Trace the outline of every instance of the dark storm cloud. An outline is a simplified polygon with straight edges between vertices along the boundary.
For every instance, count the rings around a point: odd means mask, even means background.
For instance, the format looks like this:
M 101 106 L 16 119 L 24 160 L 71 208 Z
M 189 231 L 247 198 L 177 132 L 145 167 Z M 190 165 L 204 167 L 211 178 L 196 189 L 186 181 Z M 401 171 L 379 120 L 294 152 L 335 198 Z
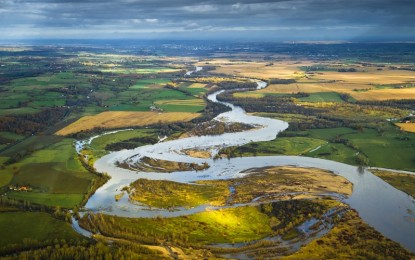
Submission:
M 346 40 L 365 36 L 385 38 L 389 35 L 396 37 L 397 31 L 402 38 L 411 39 L 415 37 L 413 13 L 415 9 L 415 0 L 371 0 L 367 1 L 357 0 L 342 1 L 338 0 L 291 0 L 287 1 L 223 0 L 211 0 L 201 1 L 179 0 L 171 1 L 159 0 L 0 0 L 0 33 L 6 37 L 110 37 L 148 37 L 209 38 L 234 37 L 246 38 L 250 37 L 276 39 L 322 39 L 339 39 Z

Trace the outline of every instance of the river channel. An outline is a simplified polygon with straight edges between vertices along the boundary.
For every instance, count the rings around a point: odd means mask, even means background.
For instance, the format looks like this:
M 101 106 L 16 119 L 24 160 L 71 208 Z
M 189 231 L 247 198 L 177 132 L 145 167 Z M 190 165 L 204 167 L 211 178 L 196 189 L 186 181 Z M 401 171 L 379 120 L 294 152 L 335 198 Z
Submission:
M 220 148 L 231 146 L 237 146 L 252 142 L 273 140 L 279 132 L 283 131 L 288 127 L 288 123 L 284 121 L 249 115 L 241 108 L 228 103 L 218 101 L 216 96 L 223 91 L 219 91 L 208 96 L 208 99 L 214 102 L 219 102 L 231 108 L 231 111 L 220 114 L 214 120 L 229 122 L 238 122 L 258 126 L 251 130 L 241 132 L 210 136 L 196 136 L 180 139 L 160 142 L 156 144 L 143 146 L 128 150 L 113 152 L 97 160 L 94 165 L 97 171 L 109 174 L 111 178 L 107 183 L 98 189 L 85 205 L 85 210 L 124 217 L 153 217 L 157 216 L 172 217 L 191 214 L 206 210 L 207 205 L 202 205 L 198 207 L 173 211 L 158 209 L 150 209 L 146 206 L 130 203 L 127 195 L 116 202 L 115 195 L 120 194 L 121 189 L 137 179 L 142 178 L 157 180 L 168 180 L 185 183 L 189 183 L 198 180 L 226 179 L 244 176 L 243 170 L 255 167 L 278 166 L 291 165 L 301 167 L 313 167 L 332 171 L 353 183 L 353 194 L 344 201 L 357 211 L 363 220 L 387 237 L 398 242 L 411 251 L 415 253 L 415 202 L 413 198 L 391 186 L 365 169 L 329 160 L 297 156 L 268 156 L 248 157 L 216 160 L 195 158 L 185 155 L 182 151 L 186 149 L 199 149 L 209 150 L 214 156 Z M 120 168 L 115 165 L 117 161 L 134 162 L 145 156 L 156 159 L 190 163 L 208 163 L 210 167 L 206 170 L 168 173 L 140 172 Z M 258 89 L 264 88 L 268 85 L 262 81 L 257 81 Z

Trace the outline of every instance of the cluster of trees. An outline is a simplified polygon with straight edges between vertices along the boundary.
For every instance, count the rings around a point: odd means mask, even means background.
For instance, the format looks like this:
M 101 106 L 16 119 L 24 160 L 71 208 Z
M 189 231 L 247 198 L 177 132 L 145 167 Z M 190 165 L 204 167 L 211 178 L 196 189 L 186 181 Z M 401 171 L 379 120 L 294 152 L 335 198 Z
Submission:
M 296 83 L 296 80 L 294 79 L 284 79 L 276 78 L 272 78 L 268 81 L 270 85 L 271 84 L 289 84 Z
M 344 258 L 351 259 L 381 259 L 386 256 L 391 259 L 412 259 L 413 255 L 399 244 L 385 237 L 380 233 L 362 221 L 354 210 L 349 210 L 340 219 L 335 232 L 330 232 L 326 235 L 316 240 L 317 246 L 315 243 L 305 247 L 298 255 L 294 254 L 292 258 L 305 259 L 340 259 Z
M 202 110 L 203 116 L 196 118 L 192 120 L 193 123 L 197 123 L 209 121 L 214 118 L 218 115 L 220 114 L 231 110 L 229 107 L 219 103 L 214 103 L 207 99 L 205 99 L 206 107 Z
M 248 145 L 243 145 L 245 146 L 235 147 L 234 146 L 230 147 L 223 148 L 215 155 L 214 160 L 220 159 L 222 155 L 223 156 L 226 156 L 227 158 L 228 159 L 237 157 L 242 155 L 242 153 L 246 152 L 250 152 L 254 154 L 256 157 L 256 154 L 258 150 Z M 268 151 L 261 150 L 261 152 L 266 152 Z
M 340 98 L 341 98 L 343 101 L 348 102 L 354 101 L 353 97 L 349 94 L 345 93 L 339 93 Z
M 105 146 L 105 150 L 110 151 L 119 151 L 125 149 L 132 149 L 137 147 L 146 145 L 150 144 L 154 144 L 158 142 L 157 138 L 153 136 L 147 136 L 149 137 L 144 137 L 134 138 L 123 141 L 108 144 Z
M 49 92 L 56 92 L 61 94 L 73 96 L 84 95 L 88 95 L 91 91 L 93 89 L 81 87 L 77 87 L 76 85 L 72 84 L 68 85 L 68 86 L 60 88 L 51 88 L 46 90 Z
M 330 141 L 332 143 L 339 143 L 344 145 L 356 151 L 358 151 L 358 153 L 355 158 L 356 163 L 360 166 L 365 166 L 369 165 L 369 161 L 370 162 L 368 157 L 365 153 L 361 151 L 357 145 L 353 144 L 350 140 L 340 137 L 342 136 L 337 136 L 328 141 Z
M 403 109 L 415 110 L 415 99 L 402 99 L 400 100 L 394 100 L 374 101 L 357 101 L 356 104 L 370 106 L 377 106 L 379 110 L 383 108 L 381 107 L 389 107 Z
M 0 145 L 9 144 L 13 142 L 14 141 L 7 138 L 1 137 L 0 138 Z
M 110 246 L 101 242 L 97 243 L 85 243 L 80 242 L 76 243 L 69 243 L 66 241 L 58 241 L 58 243 L 53 243 L 49 246 L 37 249 L 35 248 L 21 253 L 17 255 L 17 258 L 22 259 L 52 259 L 50 260 L 59 259 L 110 259 L 156 259 L 162 257 L 158 251 L 152 250 L 147 247 L 141 246 L 134 243 L 122 242 L 124 243 L 115 243 L 115 246 Z
M 186 171 L 200 171 L 209 168 L 209 166 L 207 162 L 201 163 L 203 164 L 191 163 L 178 162 L 163 160 L 158 160 L 148 157 L 143 157 L 140 162 L 136 163 L 133 168 L 136 168 L 142 171 L 152 171 L 163 172 Z M 131 167 L 127 164 L 128 165 L 127 169 Z
M 279 234 L 283 234 L 292 228 L 298 225 L 308 219 L 312 217 L 317 218 L 321 218 L 324 213 L 328 210 L 327 206 L 308 200 L 290 200 L 286 201 L 273 202 L 268 204 L 262 204 L 259 206 L 261 211 L 265 214 L 278 220 L 272 228 Z
M 233 124 L 216 121 L 214 122 L 210 121 L 208 122 L 202 123 L 195 126 L 190 132 L 193 135 L 199 136 L 208 135 L 219 135 L 225 133 L 234 132 L 238 132 L 250 129 L 254 128 L 253 127 L 253 126 L 241 123 L 231 123 Z
M 356 72 L 358 71 L 354 68 L 341 68 L 336 71 L 340 72 Z
M 79 155 L 78 157 L 83 167 L 91 173 L 97 176 L 97 177 L 92 180 L 89 188 L 81 202 L 80 205 L 85 205 L 89 198 L 94 194 L 97 189 L 103 185 L 110 179 L 109 175 L 105 173 L 101 173 L 97 172 L 95 168 L 87 162 L 83 156 Z
M 193 94 L 189 91 L 185 89 L 181 88 L 178 88 L 170 84 L 166 84 L 164 88 L 165 88 L 181 92 L 188 96 L 193 96 Z
M 217 96 L 218 100 L 231 103 L 235 105 L 240 106 L 248 112 L 271 112 L 299 114 L 308 115 L 312 115 L 317 114 L 318 110 L 297 105 L 293 102 L 293 98 L 297 97 L 303 97 L 304 94 L 296 94 L 291 97 L 287 96 L 277 97 L 279 96 L 267 96 L 260 98 L 236 98 L 233 96 L 233 92 L 224 92 Z
M 309 129 L 317 129 L 344 127 L 347 123 L 346 122 L 339 119 L 337 121 L 336 119 L 332 120 L 322 117 L 316 117 L 312 119 L 314 120 L 300 121 L 290 122 L 289 126 L 288 131 L 303 131 Z M 285 132 L 283 132 L 278 135 L 283 137 L 284 133 Z
M 226 90 L 239 89 L 243 89 L 247 90 L 248 89 L 253 90 L 257 88 L 257 84 L 256 82 L 244 81 L 222 81 L 218 83 L 217 82 L 217 87 L 214 87 L 209 90 L 208 93 L 209 94 L 213 93 L 219 90 Z
M 70 222 L 71 217 L 70 213 L 66 210 L 58 206 L 54 207 L 52 206 L 48 206 L 41 204 L 33 203 L 28 201 L 15 199 L 16 198 L 9 198 L 1 195 L 0 200 L 0 208 L 3 207 L 9 207 L 24 211 L 32 211 L 45 212 L 50 214 L 54 217 L 61 220 L 65 221 Z
M 303 93 L 299 93 L 288 96 L 267 96 L 260 98 L 238 98 L 234 97 L 232 92 L 224 92 L 217 96 L 218 100 L 232 103 L 242 107 L 248 112 L 267 112 L 276 113 L 301 114 L 312 118 L 312 120 L 306 120 L 290 122 L 289 131 L 303 131 L 307 129 L 315 129 L 343 127 L 349 127 L 361 131 L 364 127 L 375 128 L 379 122 L 384 122 L 384 119 L 371 119 L 370 124 L 369 125 L 366 119 L 333 115 L 330 115 L 328 108 L 311 108 L 298 105 L 294 102 L 296 98 L 307 96 L 309 94 Z M 401 101 L 374 101 L 358 102 L 351 104 L 356 111 L 365 109 L 374 111 L 387 110 L 394 112 L 394 105 L 397 104 L 398 108 L 415 109 L 415 100 L 405 100 Z M 340 96 L 347 102 L 351 97 L 346 94 Z
M 16 79 L 28 77 L 35 77 L 40 75 L 44 73 L 45 71 L 35 69 L 37 70 L 32 70 L 26 71 L 28 70 L 23 70 L 19 71 L 19 70 L 8 71 L 4 73 L 1 73 L 0 78 L 0 84 L 4 84 L 8 83 L 13 80 Z M 26 67 L 23 68 L 27 69 Z
M 134 228 L 135 226 L 129 227 L 117 221 L 117 217 L 112 216 L 108 216 L 101 214 L 86 214 L 79 222 L 80 226 L 85 229 L 93 233 L 99 233 L 105 236 L 119 238 L 137 242 L 150 245 L 158 245 L 163 240 L 176 241 L 180 239 L 173 239 L 172 234 L 164 234 L 160 232 L 155 231 L 150 233 L 145 230 Z
M 55 124 L 60 121 L 68 114 L 70 110 L 66 108 L 49 108 L 35 114 L 17 115 L 12 115 L 4 116 L 0 117 L 0 131 L 11 132 L 23 135 L 27 135 L 34 134 L 43 130 L 47 127 Z

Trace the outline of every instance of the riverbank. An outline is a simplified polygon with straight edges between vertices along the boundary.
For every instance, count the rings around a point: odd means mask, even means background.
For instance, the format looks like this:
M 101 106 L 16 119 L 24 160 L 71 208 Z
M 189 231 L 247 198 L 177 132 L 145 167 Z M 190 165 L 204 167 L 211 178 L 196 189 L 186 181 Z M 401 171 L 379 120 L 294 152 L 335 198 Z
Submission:
M 112 177 L 110 181 L 98 190 L 85 206 L 89 210 L 115 216 L 130 217 L 153 217 L 157 216 L 174 217 L 206 211 L 206 207 L 199 207 L 170 212 L 163 210 L 146 210 L 141 206 L 130 203 L 125 196 L 116 202 L 115 197 L 123 187 L 127 186 L 138 178 L 146 178 L 152 180 L 167 180 L 185 183 L 203 180 L 228 179 L 242 177 L 248 174 L 243 171 L 254 166 L 260 167 L 292 165 L 302 167 L 312 167 L 330 170 L 345 178 L 354 185 L 354 193 L 345 201 L 353 208 L 357 210 L 363 219 L 386 236 L 401 243 L 414 251 L 415 239 L 412 234 L 415 230 L 414 224 L 407 221 L 403 218 L 415 210 L 414 203 L 404 194 L 390 186 L 363 169 L 357 167 L 322 159 L 293 156 L 271 156 L 236 158 L 229 160 L 220 160 L 193 158 L 180 152 L 187 149 L 211 149 L 214 155 L 220 148 L 245 144 L 254 141 L 262 141 L 273 140 L 277 133 L 287 128 L 288 124 L 283 121 L 255 116 L 247 115 L 244 110 L 229 103 L 217 101 L 216 96 L 223 91 L 219 91 L 207 97 L 213 102 L 218 102 L 231 108 L 231 111 L 219 115 L 216 119 L 231 122 L 260 125 L 260 128 L 244 132 L 230 133 L 214 136 L 204 136 L 184 138 L 160 143 L 112 153 L 97 160 L 95 166 L 98 171 L 107 172 Z M 116 167 L 115 162 L 127 159 L 138 160 L 145 156 L 152 158 L 187 163 L 200 163 L 207 162 L 210 167 L 204 171 L 196 172 L 148 173 L 142 172 L 138 173 Z M 265 88 L 266 82 L 259 82 L 257 88 Z M 384 223 L 396 223 L 392 228 Z

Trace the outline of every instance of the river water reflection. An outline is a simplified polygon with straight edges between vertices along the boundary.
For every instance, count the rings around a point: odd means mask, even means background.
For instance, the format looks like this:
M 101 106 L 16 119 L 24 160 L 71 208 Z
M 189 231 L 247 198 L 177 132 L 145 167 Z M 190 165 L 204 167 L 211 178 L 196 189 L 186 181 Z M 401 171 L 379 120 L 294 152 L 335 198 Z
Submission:
M 160 216 L 171 217 L 195 213 L 206 210 L 206 205 L 172 212 L 158 209 L 152 210 L 129 202 L 127 196 L 116 202 L 114 196 L 120 193 L 121 188 L 140 178 L 144 178 L 156 180 L 168 180 L 186 183 L 198 180 L 213 179 L 226 179 L 244 176 L 243 171 L 250 168 L 257 167 L 292 165 L 302 167 L 314 167 L 329 170 L 348 179 L 354 185 L 353 194 L 344 201 L 358 211 L 363 220 L 389 238 L 400 243 L 411 251 L 415 253 L 415 201 L 408 195 L 394 188 L 366 170 L 353 166 L 337 162 L 321 159 L 297 156 L 271 156 L 249 157 L 217 160 L 194 158 L 180 152 L 184 149 L 196 148 L 209 150 L 214 154 L 222 147 L 241 145 L 254 141 L 266 141 L 275 139 L 278 132 L 283 131 L 288 127 L 288 123 L 278 120 L 249 115 L 241 108 L 228 103 L 220 102 L 230 107 L 231 111 L 221 114 L 214 119 L 227 122 L 239 122 L 258 126 L 259 127 L 248 131 L 211 136 L 198 136 L 175 140 L 139 147 L 135 149 L 113 152 L 97 160 L 94 165 L 98 172 L 107 172 L 112 178 L 94 194 L 88 201 L 84 209 L 88 210 L 126 217 L 151 217 Z M 143 156 L 172 161 L 195 163 L 208 163 L 211 167 L 203 171 L 164 173 L 137 172 L 119 168 L 115 166 L 116 161 L 137 160 Z M 212 102 L 219 102 L 216 98 L 220 91 L 208 96 Z M 265 88 L 267 83 L 260 81 L 257 88 Z

